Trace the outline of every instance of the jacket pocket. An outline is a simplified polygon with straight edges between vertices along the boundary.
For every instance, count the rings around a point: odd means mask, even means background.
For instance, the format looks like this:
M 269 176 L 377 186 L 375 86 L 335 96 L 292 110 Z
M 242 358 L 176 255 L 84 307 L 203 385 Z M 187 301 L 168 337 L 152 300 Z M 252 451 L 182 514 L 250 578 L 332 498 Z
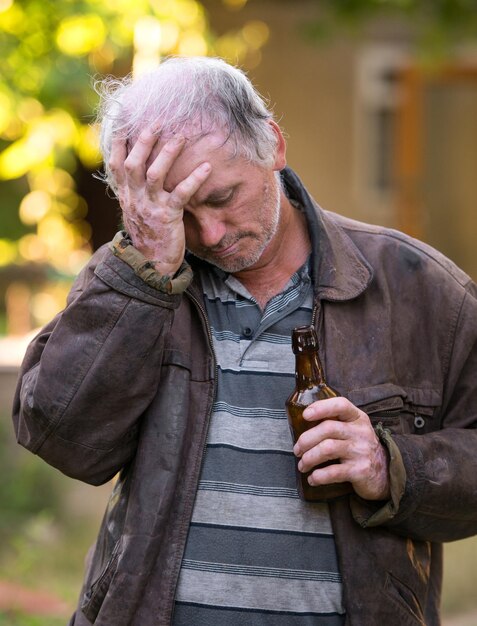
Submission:
M 383 384 L 373 387 L 351 390 L 348 395 L 349 399 L 369 416 L 371 421 L 374 426 L 381 422 L 383 426 L 395 434 L 419 434 L 438 429 L 437 413 L 441 404 L 441 391 L 436 389 L 402 387 L 392 384 Z
M 439 411 L 442 404 L 442 394 L 441 390 L 433 389 L 422 389 L 410 388 L 406 390 L 406 396 L 402 413 L 402 419 L 407 423 L 408 431 L 417 434 L 422 434 L 440 429 Z
M 397 610 L 401 609 L 400 622 L 402 626 L 406 625 L 413 626 L 426 626 L 425 619 L 420 603 L 412 589 L 390 573 L 388 572 L 385 584 L 384 590 L 387 597 L 393 604 Z
M 81 606 L 82 611 L 89 621 L 94 624 L 110 586 L 115 573 L 121 552 L 121 538 L 116 543 L 110 557 L 102 571 L 96 580 L 91 585 L 89 589 L 85 592 Z

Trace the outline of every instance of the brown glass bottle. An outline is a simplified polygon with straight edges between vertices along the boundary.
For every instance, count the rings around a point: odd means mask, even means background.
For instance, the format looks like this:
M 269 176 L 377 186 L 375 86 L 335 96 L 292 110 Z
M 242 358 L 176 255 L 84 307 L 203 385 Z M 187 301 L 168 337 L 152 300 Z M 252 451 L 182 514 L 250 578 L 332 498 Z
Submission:
M 304 409 L 314 401 L 335 397 L 341 395 L 326 383 L 323 370 L 318 351 L 318 340 L 314 326 L 302 326 L 294 329 L 292 333 L 292 347 L 296 360 L 295 376 L 296 386 L 286 402 L 286 407 L 294 444 L 303 432 L 313 427 L 317 423 L 304 420 L 302 416 Z M 298 491 L 301 498 L 308 501 L 327 501 L 342 496 L 351 492 L 353 488 L 349 482 L 317 486 L 310 486 L 307 479 L 311 472 L 301 473 L 296 466 L 297 484 Z M 340 461 L 330 461 L 316 467 L 322 467 Z

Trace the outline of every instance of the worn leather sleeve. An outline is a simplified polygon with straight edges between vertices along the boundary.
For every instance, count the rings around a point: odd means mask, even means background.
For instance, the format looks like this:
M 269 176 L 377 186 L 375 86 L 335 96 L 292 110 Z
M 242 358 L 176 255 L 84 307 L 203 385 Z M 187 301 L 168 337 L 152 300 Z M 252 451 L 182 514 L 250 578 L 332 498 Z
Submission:
M 155 395 L 159 378 L 163 343 L 172 323 L 175 308 L 179 305 L 181 296 L 162 293 L 147 284 L 125 263 L 105 247 L 99 250 L 77 279 L 70 293 L 66 309 L 41 331 L 29 346 L 22 365 L 14 402 L 13 417 L 18 442 L 69 476 L 94 484 L 101 484 L 109 479 L 132 458 L 136 447 L 141 416 Z
M 477 533 L 477 302 L 475 285 L 471 283 L 461 304 L 449 347 L 446 382 L 443 392 L 443 402 L 438 430 L 424 434 L 392 434 L 392 443 L 397 453 L 397 464 L 391 467 L 391 480 L 395 485 L 399 481 L 403 486 L 398 499 L 387 503 L 374 504 L 355 498 L 351 504 L 354 517 L 364 527 L 384 525 L 403 535 L 419 540 L 441 542 L 460 539 Z M 402 482 L 403 470 L 405 478 Z

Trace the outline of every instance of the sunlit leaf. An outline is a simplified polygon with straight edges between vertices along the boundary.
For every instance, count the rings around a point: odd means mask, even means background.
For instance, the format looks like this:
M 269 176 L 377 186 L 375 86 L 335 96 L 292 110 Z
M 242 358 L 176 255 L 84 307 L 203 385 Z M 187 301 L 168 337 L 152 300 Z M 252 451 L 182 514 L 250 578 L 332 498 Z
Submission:
M 99 47 L 103 44 L 106 36 L 106 28 L 102 19 L 97 15 L 94 14 L 73 16 L 64 20 L 59 27 L 56 36 L 56 42 L 60 50 L 68 55 L 75 56 L 82 56 Z
M 6 11 L 11 8 L 11 7 L 13 4 L 13 0 L 0 0 L 0 12 L 2 12 Z
M 207 42 L 201 33 L 197 31 L 191 30 L 183 34 L 179 42 L 178 50 L 180 55 L 187 56 L 195 56 L 206 55 L 208 50 Z
M 99 167 L 101 163 L 101 156 L 99 148 L 99 135 L 98 130 L 96 127 L 88 125 L 81 125 L 78 129 L 78 139 L 76 145 L 76 151 L 80 159 L 84 166 L 91 169 Z
M 34 153 L 35 147 L 32 142 L 30 142 L 25 137 L 8 146 L 0 155 L 0 178 L 5 180 L 17 178 L 23 175 L 51 151 L 51 146 L 49 141 L 42 146 L 37 144 L 40 151 L 39 155 Z
M 263 46 L 268 41 L 270 34 L 269 26 L 264 22 L 259 20 L 254 20 L 246 23 L 241 29 L 242 37 L 247 44 L 254 49 L 257 49 Z
M 35 234 L 28 234 L 20 238 L 18 246 L 20 254 L 25 260 L 35 262 L 45 261 L 47 257 L 47 247 L 43 241 Z
M 26 122 L 30 122 L 41 117 L 44 112 L 44 108 L 41 103 L 37 99 L 33 98 L 24 98 L 20 103 L 17 110 L 18 116 L 22 121 Z
M 64 170 L 55 168 L 47 168 L 40 169 L 30 172 L 28 177 L 30 186 L 31 189 L 42 190 L 54 196 L 62 197 L 71 193 L 75 186 L 74 180 L 70 174 Z
M 0 29 L 5 32 L 18 35 L 25 31 L 28 25 L 28 20 L 18 2 L 13 3 L 9 3 L 9 7 L 1 12 L 0 13 Z
M 48 213 L 52 206 L 52 198 L 46 191 L 40 190 L 35 190 L 26 195 L 22 200 L 19 211 L 20 217 L 23 223 L 28 225 L 32 225 L 36 224 Z
M 13 242 L 9 240 L 5 239 L 0 239 L 0 266 L 4 266 L 7 265 L 15 260 L 17 253 L 17 245 Z
M 0 179 L 9 192 L 3 194 L 2 217 L 6 230 L 16 241 L 0 240 L 0 264 L 20 260 L 48 263 L 62 273 L 76 273 L 90 255 L 91 228 L 86 221 L 88 206 L 77 189 L 75 179 L 78 166 L 94 170 L 101 167 L 97 130 L 92 124 L 98 99 L 92 87 L 93 77 L 110 73 L 121 76 L 157 65 L 165 54 L 202 55 L 217 52 L 204 8 L 199 0 L 71 0 L 56 3 L 39 0 L 0 0 L 0 49 L 2 61 L 0 86 Z M 231 60 L 241 60 L 249 65 L 259 61 L 261 47 L 266 44 L 268 32 L 264 23 L 250 22 L 220 42 L 221 47 Z M 35 302 L 33 317 L 40 320 L 53 311 L 52 298 L 44 295 Z M 238 9 L 245 0 L 228 3 Z
M 167 53 L 171 51 L 177 44 L 179 39 L 180 34 L 180 30 L 178 24 L 170 20 L 165 21 L 161 21 L 161 44 L 160 51 L 163 53 Z
M 227 6 L 229 8 L 234 10 L 238 10 L 244 7 L 247 2 L 247 0 L 222 0 L 223 4 Z
M 12 103 L 10 98 L 5 94 L 0 92 L 0 136 L 8 126 L 11 118 L 12 112 Z

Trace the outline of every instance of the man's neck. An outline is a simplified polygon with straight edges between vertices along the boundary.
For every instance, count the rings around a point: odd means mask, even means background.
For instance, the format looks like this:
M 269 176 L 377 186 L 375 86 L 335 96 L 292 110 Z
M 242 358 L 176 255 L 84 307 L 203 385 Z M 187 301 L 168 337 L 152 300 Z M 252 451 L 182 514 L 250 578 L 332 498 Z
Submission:
M 252 267 L 233 274 L 248 290 L 263 310 L 270 299 L 282 291 L 292 275 L 304 264 L 310 253 L 311 247 L 305 215 L 291 205 L 290 201 L 283 194 L 280 221 L 277 232 L 258 263 Z

